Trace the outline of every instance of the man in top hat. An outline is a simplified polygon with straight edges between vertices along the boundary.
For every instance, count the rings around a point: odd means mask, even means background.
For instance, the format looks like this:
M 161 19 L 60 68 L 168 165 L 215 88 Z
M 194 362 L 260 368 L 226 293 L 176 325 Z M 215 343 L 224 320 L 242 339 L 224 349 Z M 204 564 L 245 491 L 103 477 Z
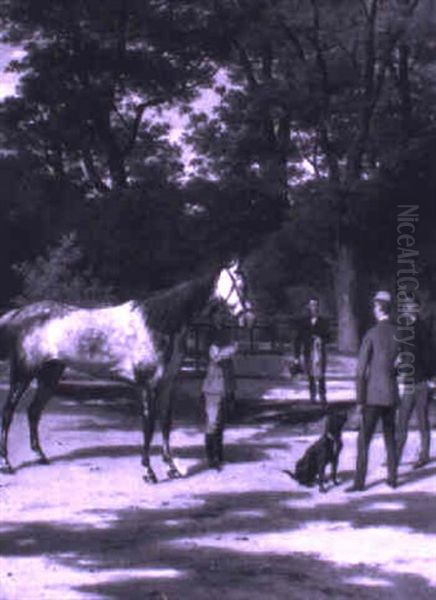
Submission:
M 397 320 L 406 326 L 407 342 L 402 345 L 402 353 L 405 362 L 399 366 L 399 372 L 404 376 L 404 391 L 400 403 L 398 422 L 397 451 L 399 463 L 408 435 L 408 427 L 412 412 L 415 410 L 420 436 L 420 451 L 417 462 L 413 465 L 415 469 L 426 465 L 430 459 L 429 389 L 428 384 L 429 380 L 432 376 L 432 361 L 433 357 L 431 333 L 427 325 L 420 317 L 420 305 L 418 301 L 404 303 Z M 403 335 L 398 335 L 401 342 Z
M 325 375 L 327 354 L 326 347 L 330 337 L 328 320 L 320 316 L 319 303 L 318 298 L 311 298 L 308 303 L 308 316 L 302 319 L 299 325 L 295 341 L 295 355 L 297 363 L 300 364 L 300 359 L 301 349 L 303 352 L 305 371 L 308 377 L 310 397 L 311 402 L 316 402 L 317 392 L 321 403 L 326 404 L 326 388 Z
M 373 313 L 377 323 L 365 335 L 359 351 L 357 371 L 357 402 L 361 407 L 361 422 L 358 438 L 358 452 L 354 485 L 346 491 L 352 492 L 364 490 L 367 468 L 369 447 L 377 424 L 381 419 L 387 455 L 388 477 L 387 481 L 390 486 L 395 488 L 397 484 L 397 465 L 395 435 L 395 417 L 398 400 L 398 389 L 395 366 L 399 352 L 399 344 L 396 339 L 396 326 L 390 322 L 391 296 L 389 292 L 383 290 L 376 293 L 373 299 Z

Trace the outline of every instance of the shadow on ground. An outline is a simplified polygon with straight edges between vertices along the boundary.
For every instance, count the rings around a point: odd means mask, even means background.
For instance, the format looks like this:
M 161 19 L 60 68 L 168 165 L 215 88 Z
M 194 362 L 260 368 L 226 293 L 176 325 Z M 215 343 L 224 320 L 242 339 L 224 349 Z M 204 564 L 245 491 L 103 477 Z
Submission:
M 244 600 L 335 599 L 357 598 L 362 599 L 425 600 L 436 597 L 426 578 L 368 565 L 333 562 L 313 553 L 296 552 L 292 540 L 286 543 L 286 536 L 304 535 L 304 530 L 321 522 L 327 523 L 333 540 L 341 537 L 334 529 L 344 524 L 351 530 L 393 528 L 392 541 L 395 545 L 395 531 L 404 530 L 428 536 L 436 533 L 436 520 L 428 517 L 434 513 L 434 494 L 413 491 L 341 497 L 340 504 L 329 496 L 321 503 L 314 502 L 312 491 L 290 485 L 290 491 L 223 491 L 208 490 L 202 475 L 204 448 L 196 439 L 194 443 L 179 443 L 175 449 L 177 457 L 192 461 L 186 481 L 161 483 L 162 490 L 174 489 L 169 501 L 161 502 L 161 507 L 126 506 L 135 495 L 123 489 L 123 508 L 101 508 L 100 496 L 81 521 L 66 513 L 64 520 L 30 520 L 21 523 L 3 518 L 0 534 L 1 555 L 4 559 L 42 557 L 55 568 L 77 572 L 88 583 L 66 582 L 67 589 L 107 599 L 201 600 L 208 599 Z M 79 441 L 93 439 L 94 445 L 56 452 L 51 459 L 55 466 L 106 459 L 140 458 L 141 444 L 131 442 L 130 432 L 137 434 L 141 428 L 138 409 L 130 399 L 84 400 L 57 399 L 49 405 L 49 414 L 54 417 L 49 429 L 54 436 L 83 434 Z M 283 440 L 300 432 L 314 434 L 320 431 L 325 413 L 322 407 L 282 403 L 278 408 L 265 403 L 241 402 L 231 419 L 233 425 L 251 424 L 253 433 L 244 438 L 226 441 L 226 462 L 239 473 L 245 471 L 244 481 L 249 485 L 252 469 L 271 468 L 270 452 L 288 449 Z M 178 423 L 189 423 L 200 429 L 203 423 L 201 404 L 192 398 L 189 404 L 179 403 L 176 408 Z M 424 469 L 402 476 L 402 481 L 415 482 L 436 475 L 436 466 L 432 463 Z M 263 535 L 281 538 L 280 546 L 256 541 Z M 121 436 L 107 445 L 96 436 L 113 433 Z M 34 463 L 24 462 L 21 466 L 25 476 Z M 185 505 L 180 501 L 181 489 L 191 502 Z M 351 479 L 352 471 L 341 471 L 344 480 Z M 156 456 L 160 450 L 153 445 L 151 455 Z M 66 487 L 69 483 L 64 479 L 57 484 Z M 148 487 L 144 485 L 143 497 L 147 498 Z M 107 477 L 120 472 L 108 470 Z M 266 469 L 265 487 L 270 473 Z M 292 444 L 302 441 L 295 437 Z
M 292 548 L 281 554 L 257 551 L 250 544 L 250 539 L 261 533 L 284 533 L 302 528 L 313 522 L 326 520 L 332 523 L 348 521 L 353 528 L 389 526 L 413 528 L 417 532 L 429 533 L 428 524 L 420 515 L 425 514 L 434 506 L 434 496 L 412 493 L 401 496 L 402 510 L 391 510 L 389 504 L 399 504 L 396 494 L 356 498 L 338 508 L 336 503 L 313 507 L 303 507 L 300 502 L 308 495 L 304 492 L 270 492 L 237 494 L 213 493 L 194 496 L 202 504 L 193 508 L 173 508 L 170 503 L 163 509 L 128 509 L 101 515 L 106 524 L 105 528 L 41 522 L 11 524 L 0 535 L 3 556 L 33 556 L 47 555 L 61 565 L 98 574 L 98 583 L 78 587 L 80 591 L 98 594 L 102 597 L 130 599 L 159 597 L 168 599 L 241 598 L 311 598 L 407 599 L 411 593 L 418 599 L 434 598 L 434 592 L 423 578 L 402 574 L 395 574 L 362 565 L 348 566 L 336 565 L 316 557 L 293 553 Z M 351 583 L 355 577 L 372 581 L 370 588 Z M 246 552 L 232 548 L 232 541 L 246 544 Z M 374 510 L 370 507 L 379 500 L 385 508 Z M 300 500 L 299 506 L 289 505 L 289 501 Z M 225 540 L 225 548 L 213 547 Z M 118 574 L 114 580 L 111 575 L 115 570 Z M 199 543 L 203 535 L 207 542 Z

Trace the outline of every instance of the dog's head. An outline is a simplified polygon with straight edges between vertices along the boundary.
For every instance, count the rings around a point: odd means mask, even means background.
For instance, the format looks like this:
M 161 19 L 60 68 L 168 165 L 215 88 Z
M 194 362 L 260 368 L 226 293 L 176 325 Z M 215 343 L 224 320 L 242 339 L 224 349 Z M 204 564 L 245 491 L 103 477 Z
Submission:
M 326 431 L 334 436 L 339 436 L 347 420 L 348 415 L 346 411 L 334 411 L 336 412 L 331 412 L 327 415 L 326 424 Z
M 303 370 L 299 361 L 295 360 L 291 360 L 288 364 L 288 368 L 291 375 L 293 377 L 303 372 Z

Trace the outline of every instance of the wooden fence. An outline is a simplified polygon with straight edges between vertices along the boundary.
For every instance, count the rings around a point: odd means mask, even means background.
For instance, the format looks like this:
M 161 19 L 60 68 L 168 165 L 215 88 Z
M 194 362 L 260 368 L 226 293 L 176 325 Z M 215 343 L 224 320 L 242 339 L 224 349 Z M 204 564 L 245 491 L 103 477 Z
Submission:
M 253 327 L 249 328 L 240 327 L 232 323 L 228 323 L 225 327 L 229 333 L 229 339 L 238 342 L 241 352 L 248 354 L 281 354 L 293 352 L 296 332 L 299 318 L 291 317 L 287 319 L 272 319 L 268 321 L 256 321 Z M 186 344 L 186 364 L 195 370 L 203 368 L 207 359 L 207 342 L 211 328 L 210 323 L 197 321 L 190 328 Z M 334 340 L 337 327 L 336 323 L 331 323 L 332 336 Z

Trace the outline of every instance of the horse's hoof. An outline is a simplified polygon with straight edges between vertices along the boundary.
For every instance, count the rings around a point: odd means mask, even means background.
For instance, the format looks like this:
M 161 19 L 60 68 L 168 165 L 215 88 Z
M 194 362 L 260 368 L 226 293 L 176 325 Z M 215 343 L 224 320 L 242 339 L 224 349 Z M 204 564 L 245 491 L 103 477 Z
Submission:
M 177 468 L 173 467 L 172 467 L 168 469 L 167 474 L 170 480 L 171 479 L 175 479 L 182 478 L 182 474 Z
M 147 473 L 143 475 L 143 478 L 145 482 L 154 484 L 158 483 L 158 480 L 156 476 L 152 471 L 151 473 Z
M 218 462 L 209 462 L 208 465 L 209 469 L 214 470 L 218 472 L 222 471 L 223 467 L 222 463 Z
M 9 463 L 5 463 L 0 465 L 0 473 L 8 475 L 10 475 L 14 474 L 14 470 Z

